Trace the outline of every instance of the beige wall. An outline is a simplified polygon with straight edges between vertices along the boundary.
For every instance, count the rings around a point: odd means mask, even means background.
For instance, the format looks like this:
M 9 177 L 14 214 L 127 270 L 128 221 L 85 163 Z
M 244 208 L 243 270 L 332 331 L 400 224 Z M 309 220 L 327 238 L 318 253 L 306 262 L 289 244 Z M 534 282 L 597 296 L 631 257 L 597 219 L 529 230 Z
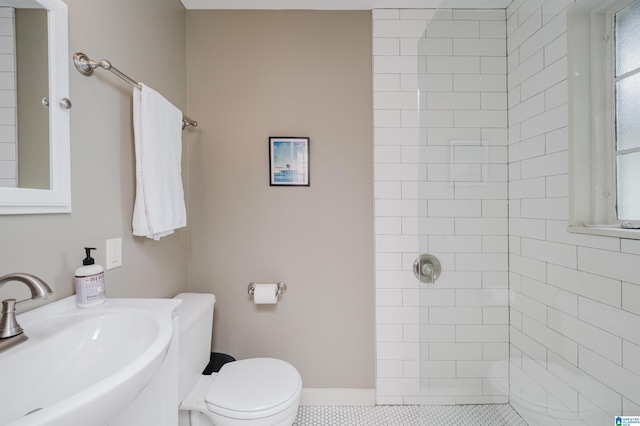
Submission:
M 18 271 L 32 272 L 40 276 L 54 288 L 56 300 L 74 294 L 73 274 L 83 258 L 83 247 L 87 245 L 99 247 L 95 257 L 98 263 L 105 264 L 105 239 L 123 237 L 123 267 L 106 272 L 107 295 L 113 297 L 168 297 L 187 289 L 187 229 L 156 242 L 131 236 L 131 220 L 135 186 L 131 110 L 131 87 L 106 71 L 98 71 L 93 78 L 83 77 L 70 65 L 70 97 L 73 103 L 71 114 L 72 214 L 0 216 L 0 274 Z M 160 91 L 180 108 L 186 107 L 185 9 L 178 0 L 67 0 L 69 10 L 70 54 L 81 50 L 94 59 L 108 58 L 120 69 Z M 26 295 L 16 282 L 0 288 L 0 298 Z
M 371 12 L 265 11 L 187 11 L 187 49 L 189 113 L 201 123 L 190 142 L 190 290 L 216 294 L 213 349 L 239 357 L 272 356 L 289 361 L 300 370 L 306 388 L 374 388 L 373 189 L 372 172 Z M 310 136 L 310 187 L 269 187 L 268 136 Z M 251 282 L 286 282 L 289 289 L 276 306 L 256 306 L 247 294 L 247 285 Z

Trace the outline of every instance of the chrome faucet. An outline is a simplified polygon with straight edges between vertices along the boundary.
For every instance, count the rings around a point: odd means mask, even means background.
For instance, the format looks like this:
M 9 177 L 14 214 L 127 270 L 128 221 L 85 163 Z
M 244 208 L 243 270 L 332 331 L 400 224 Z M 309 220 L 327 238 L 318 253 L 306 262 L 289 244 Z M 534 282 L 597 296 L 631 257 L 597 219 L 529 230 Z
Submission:
M 54 293 L 47 284 L 41 279 L 33 275 L 25 273 L 12 273 L 0 277 L 0 287 L 4 284 L 11 281 L 18 281 L 27 285 L 31 292 L 31 298 L 19 301 L 12 298 L 1 301 L 2 309 L 0 313 L 0 351 L 19 343 L 26 341 L 26 336 L 23 335 L 23 330 L 18 323 L 15 316 L 15 307 L 19 304 L 33 300 L 45 299 Z M 21 338 L 13 344 L 9 344 L 8 340 L 19 336 Z

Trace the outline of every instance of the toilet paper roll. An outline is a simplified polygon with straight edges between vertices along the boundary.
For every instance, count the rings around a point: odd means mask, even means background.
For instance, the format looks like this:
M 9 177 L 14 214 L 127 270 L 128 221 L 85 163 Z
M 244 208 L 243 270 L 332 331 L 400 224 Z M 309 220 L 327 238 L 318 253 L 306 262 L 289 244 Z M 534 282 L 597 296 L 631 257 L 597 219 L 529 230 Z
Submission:
M 276 304 L 278 299 L 277 292 L 277 284 L 256 284 L 255 287 L 253 297 L 254 295 L 254 304 Z

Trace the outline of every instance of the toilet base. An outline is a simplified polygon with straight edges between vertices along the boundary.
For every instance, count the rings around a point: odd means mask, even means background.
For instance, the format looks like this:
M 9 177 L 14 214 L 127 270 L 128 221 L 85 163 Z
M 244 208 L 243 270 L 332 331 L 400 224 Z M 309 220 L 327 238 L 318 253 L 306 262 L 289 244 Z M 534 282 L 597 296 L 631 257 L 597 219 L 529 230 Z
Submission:
M 206 415 L 198 411 L 179 411 L 179 426 L 261 426 L 291 426 L 295 421 L 297 414 L 297 409 L 280 420 L 276 418 L 247 420 L 227 419 L 229 418 L 224 419 L 222 423 L 214 423 L 214 421 Z
M 200 377 L 179 406 L 179 426 L 291 426 L 294 422 L 297 414 L 300 398 L 300 394 L 297 395 L 297 400 L 288 406 L 285 410 L 267 417 L 248 419 L 237 419 L 223 416 L 213 412 L 209 411 L 204 397 L 213 382 L 216 378 L 217 374 L 205 375 Z

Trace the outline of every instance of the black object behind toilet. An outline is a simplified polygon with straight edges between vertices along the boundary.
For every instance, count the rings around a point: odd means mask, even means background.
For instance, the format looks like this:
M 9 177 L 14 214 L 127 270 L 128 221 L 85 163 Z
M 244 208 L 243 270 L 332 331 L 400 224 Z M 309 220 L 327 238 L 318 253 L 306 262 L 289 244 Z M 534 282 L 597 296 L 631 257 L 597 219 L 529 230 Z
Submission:
M 215 372 L 215 373 L 219 372 L 223 365 L 229 362 L 237 361 L 235 358 L 227 354 L 222 353 L 212 352 L 210 356 L 210 361 L 203 371 L 202 375 L 210 375 Z

